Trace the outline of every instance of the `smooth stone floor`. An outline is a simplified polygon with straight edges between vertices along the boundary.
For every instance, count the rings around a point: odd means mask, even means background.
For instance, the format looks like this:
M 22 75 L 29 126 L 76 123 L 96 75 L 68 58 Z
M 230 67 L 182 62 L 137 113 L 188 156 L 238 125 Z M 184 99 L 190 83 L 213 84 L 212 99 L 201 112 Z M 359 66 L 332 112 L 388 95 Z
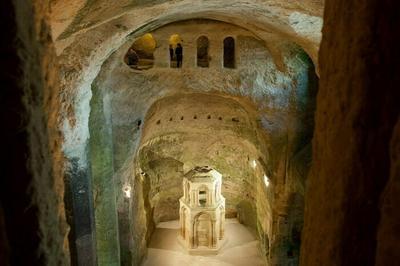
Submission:
M 252 232 L 242 224 L 238 223 L 236 219 L 227 219 L 225 227 L 225 237 L 226 241 L 220 251 L 218 255 L 202 256 L 192 255 L 188 255 L 184 249 L 179 243 L 177 238 L 179 233 L 179 220 L 160 223 L 153 235 L 148 250 L 147 257 L 141 266 L 201 266 L 199 265 L 213 266 L 266 266 L 258 248 L 258 241 Z

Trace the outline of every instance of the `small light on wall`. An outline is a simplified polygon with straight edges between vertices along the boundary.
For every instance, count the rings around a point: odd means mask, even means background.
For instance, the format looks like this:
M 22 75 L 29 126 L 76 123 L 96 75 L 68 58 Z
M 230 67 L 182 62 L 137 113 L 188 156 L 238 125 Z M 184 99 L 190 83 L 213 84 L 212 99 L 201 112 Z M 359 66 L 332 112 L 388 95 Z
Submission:
M 257 165 L 257 164 L 256 160 L 252 160 L 251 163 L 252 168 L 255 169 Z
M 130 185 L 126 185 L 123 187 L 123 191 L 124 195 L 126 198 L 130 198 L 131 196 L 131 187 Z
M 269 179 L 264 173 L 263 179 L 264 177 L 264 182 L 267 188 L 268 186 L 269 188 L 270 183 Z

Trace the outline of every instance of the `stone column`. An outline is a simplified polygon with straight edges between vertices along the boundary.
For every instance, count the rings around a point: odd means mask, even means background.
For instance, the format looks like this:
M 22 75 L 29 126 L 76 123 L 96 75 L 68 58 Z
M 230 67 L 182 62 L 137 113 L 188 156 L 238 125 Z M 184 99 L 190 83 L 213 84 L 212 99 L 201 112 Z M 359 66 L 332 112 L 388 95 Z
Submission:
M 234 38 L 234 67 L 235 69 L 238 68 L 239 62 L 240 61 L 239 52 L 238 42 L 236 36 L 232 37 Z
M 223 39 L 209 39 L 209 59 L 210 57 L 209 63 L 209 67 L 212 68 L 216 68 L 221 69 L 223 66 Z
M 113 176 L 114 172 L 113 163 L 113 149 L 110 111 L 111 105 L 109 96 L 95 86 L 92 86 L 92 98 L 90 104 L 91 109 L 89 123 L 90 136 L 89 155 L 91 164 L 92 180 L 93 196 L 95 199 L 94 211 L 95 219 L 97 255 L 97 261 L 98 265 L 120 265 L 120 251 L 116 202 L 116 198 L 114 188 L 115 186 Z
M 154 54 L 154 67 L 165 68 L 169 68 L 170 64 L 169 45 L 168 39 L 163 39 L 163 37 L 161 36 L 153 35 L 156 41 L 156 48 Z
M 195 40 L 188 39 L 188 37 L 182 35 L 181 37 L 183 40 L 183 59 L 182 68 L 186 69 L 189 68 L 193 68 L 196 66 L 196 62 L 197 52 L 196 44 Z
M 220 227 L 220 239 L 223 239 L 224 235 L 224 231 L 225 219 L 225 211 L 223 210 L 221 210 Z
M 195 190 L 194 193 L 194 204 L 197 206 L 199 202 L 199 196 L 198 198 L 199 194 L 198 190 Z
M 196 204 L 196 192 L 194 189 L 191 193 L 190 202 L 191 207 L 194 207 Z
M 182 237 L 184 237 L 183 230 L 184 228 L 183 223 L 184 223 L 183 216 L 183 212 L 181 207 L 180 209 L 180 221 L 181 233 Z
M 184 194 L 183 195 L 183 200 L 186 201 L 187 194 L 186 187 L 186 183 L 187 182 L 183 181 L 183 186 L 182 184 Z
M 212 246 L 210 247 L 214 248 L 216 247 L 217 241 L 216 226 L 216 220 L 212 220 L 212 229 L 211 227 L 212 235 L 211 242 Z
M 196 227 L 196 223 L 195 221 L 191 221 L 191 227 L 189 228 L 193 229 L 189 232 L 189 248 L 197 248 L 196 238 L 195 235 L 196 237 L 195 231 Z
M 94 211 L 92 193 L 91 177 L 89 169 L 83 169 L 79 167 L 76 161 L 71 161 L 65 175 L 65 204 L 68 215 L 67 217 L 68 221 L 71 225 L 71 229 L 74 236 L 75 242 L 70 244 L 71 256 L 71 260 L 78 265 L 96 265 L 96 245 L 95 234 Z

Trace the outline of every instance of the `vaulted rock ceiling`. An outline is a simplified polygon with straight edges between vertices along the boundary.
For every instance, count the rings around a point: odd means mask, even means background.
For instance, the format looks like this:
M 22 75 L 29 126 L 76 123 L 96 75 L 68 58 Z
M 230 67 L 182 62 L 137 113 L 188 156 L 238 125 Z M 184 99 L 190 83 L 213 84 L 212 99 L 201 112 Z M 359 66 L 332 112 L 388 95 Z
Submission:
M 317 57 L 318 49 L 321 36 L 323 1 L 232 1 L 228 3 L 224 1 L 123 1 L 110 3 L 106 1 L 53 1 L 52 6 L 51 21 L 53 35 L 61 66 L 61 82 L 63 89 L 64 106 L 61 108 L 74 117 L 64 117 L 62 122 L 65 131 L 69 136 L 66 145 L 71 153 L 82 153 L 81 144 L 85 142 L 88 136 L 87 124 L 90 94 L 90 87 L 99 72 L 102 65 L 115 51 L 125 43 L 144 33 L 155 29 L 172 22 L 196 18 L 203 18 L 224 21 L 243 28 L 249 31 L 265 43 L 274 60 L 276 67 L 282 71 L 286 71 L 282 50 L 284 42 L 288 42 L 296 44 L 300 47 L 310 56 L 318 72 Z

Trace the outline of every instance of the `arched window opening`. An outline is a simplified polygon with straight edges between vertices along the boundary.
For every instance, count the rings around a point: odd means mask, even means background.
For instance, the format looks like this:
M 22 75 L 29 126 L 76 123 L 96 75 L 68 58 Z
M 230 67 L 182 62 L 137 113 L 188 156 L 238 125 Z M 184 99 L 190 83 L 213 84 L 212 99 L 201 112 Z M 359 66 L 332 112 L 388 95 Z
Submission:
M 182 67 L 183 59 L 183 48 L 182 41 L 181 37 L 177 34 L 174 34 L 170 36 L 169 41 L 169 47 L 170 63 L 170 67 L 173 68 L 180 68 Z
M 207 194 L 205 190 L 201 190 L 200 189 L 198 198 L 199 200 L 199 205 L 201 206 L 205 206 L 207 202 Z
M 226 68 L 235 68 L 235 41 L 233 37 L 228 37 L 223 40 L 224 47 L 223 66 Z
M 207 213 L 201 213 L 197 218 L 196 216 L 195 221 L 194 228 L 195 230 L 194 235 L 194 239 L 197 240 L 195 244 L 196 248 L 198 246 L 211 247 L 212 245 L 212 231 L 213 231 L 212 227 L 211 216 Z
M 144 70 L 152 68 L 154 64 L 154 53 L 156 46 L 156 42 L 151 33 L 147 33 L 135 41 L 129 49 L 125 56 L 124 60 L 127 65 L 134 69 L 140 70 Z
M 208 38 L 206 36 L 202 36 L 197 39 L 197 66 L 200 67 L 209 67 L 209 55 L 208 57 L 209 42 Z

